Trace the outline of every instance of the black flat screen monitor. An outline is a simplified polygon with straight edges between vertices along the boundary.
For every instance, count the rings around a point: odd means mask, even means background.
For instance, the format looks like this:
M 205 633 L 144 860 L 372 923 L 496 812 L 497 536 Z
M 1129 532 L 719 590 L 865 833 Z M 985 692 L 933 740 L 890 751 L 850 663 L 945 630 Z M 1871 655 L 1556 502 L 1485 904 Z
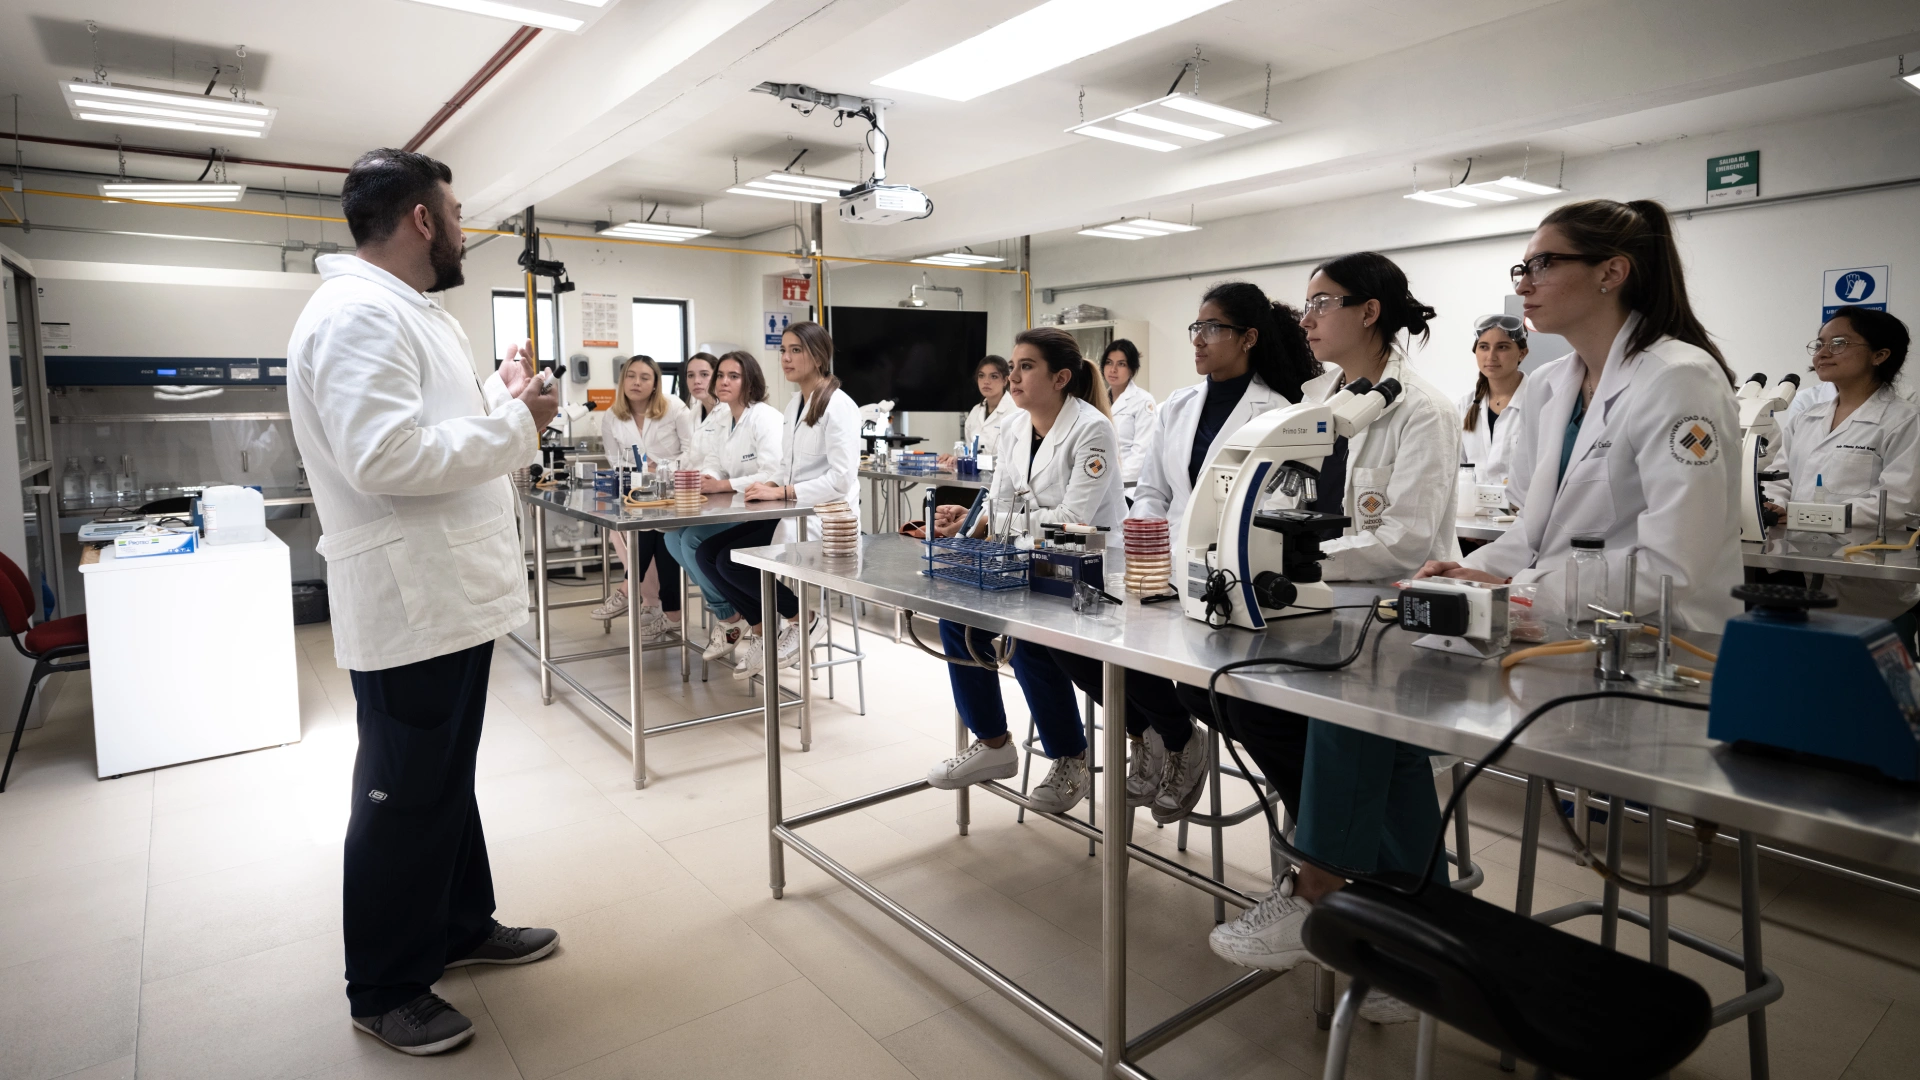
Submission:
M 900 411 L 966 412 L 981 400 L 973 381 L 974 366 L 986 355 L 988 317 L 985 312 L 836 306 L 829 309 L 835 348 L 834 371 L 857 405 L 892 399 Z

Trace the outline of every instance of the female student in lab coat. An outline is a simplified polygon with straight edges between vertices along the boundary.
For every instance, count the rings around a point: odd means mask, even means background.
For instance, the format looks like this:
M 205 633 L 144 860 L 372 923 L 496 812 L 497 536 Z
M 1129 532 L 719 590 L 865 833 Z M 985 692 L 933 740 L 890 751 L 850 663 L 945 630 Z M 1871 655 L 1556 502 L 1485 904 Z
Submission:
M 1887 489 L 1887 519 L 1898 523 L 1920 506 L 1920 408 L 1898 396 L 1892 387 L 1907 357 L 1911 337 L 1902 321 L 1887 312 L 1843 306 L 1807 346 L 1818 381 L 1833 388 L 1834 396 L 1785 421 L 1776 462 L 1783 463 L 1789 479 L 1764 484 L 1769 507 L 1781 515 L 1788 500 L 1849 502 L 1855 527 L 1878 525 L 1878 490 Z M 1912 650 L 1916 620 L 1912 611 L 1920 589 L 1899 583 L 1839 577 L 1830 579 L 1838 591 L 1843 611 L 1894 621 Z
M 1125 515 L 1113 428 L 1108 416 L 1104 382 L 1067 331 L 1041 326 L 1017 334 L 1010 364 L 1009 396 L 1021 411 L 1012 417 L 998 445 L 991 491 L 997 528 L 1009 528 L 1008 506 L 1025 507 L 1027 528 L 1037 531 L 1041 524 L 1084 523 L 1118 529 Z M 932 767 L 928 781 L 936 788 L 955 789 L 985 780 L 1010 778 L 1018 772 L 1019 749 L 1007 730 L 999 677 L 993 670 L 971 664 L 971 656 L 992 656 L 992 634 L 943 619 L 940 626 L 945 655 L 961 661 L 948 666 L 957 709 L 976 739 L 967 750 Z M 1042 812 L 1063 813 L 1078 804 L 1091 790 L 1085 735 L 1070 679 L 1051 649 L 1017 641 L 1010 660 L 1053 768 L 1029 793 L 1029 806 Z M 954 536 L 968 513 L 966 506 L 938 506 L 934 524 L 938 535 Z
M 1521 497 L 1520 487 L 1510 484 L 1523 404 L 1520 392 L 1526 376 L 1519 370 L 1528 353 L 1527 336 L 1523 319 L 1505 314 L 1484 316 L 1477 320 L 1474 356 L 1479 372 L 1474 391 L 1458 400 L 1463 423 L 1461 462 L 1476 465 L 1477 483 L 1508 485 L 1508 506 L 1518 507 Z M 1460 507 L 1462 513 L 1472 512 L 1470 507 Z
M 602 446 L 613 466 L 680 461 L 692 452 L 695 423 L 691 410 L 677 398 L 665 392 L 660 367 L 650 356 L 638 355 L 620 361 L 616 369 L 617 396 L 601 423 Z M 639 611 L 644 642 L 660 641 L 680 624 L 679 567 L 656 530 L 633 532 L 631 541 L 620 530 L 608 533 L 628 575 L 603 604 L 589 612 L 592 619 L 613 619 L 628 613 L 628 588 L 642 581 L 651 562 L 659 574 L 659 606 L 642 603 Z
M 1120 447 L 1122 484 L 1137 484 L 1148 448 L 1148 441 L 1153 429 L 1155 403 L 1151 395 L 1134 381 L 1140 366 L 1139 350 L 1129 339 L 1117 339 L 1107 348 L 1102 370 L 1110 396 L 1112 417 Z
M 819 324 L 805 321 L 791 324 L 782 335 L 780 360 L 783 374 L 796 388 L 784 411 L 782 452 L 760 481 L 744 489 L 748 501 L 781 500 L 812 505 L 842 500 L 858 515 L 858 465 L 861 447 L 859 410 L 832 372 L 833 340 Z M 748 634 L 735 654 L 734 679 L 744 680 L 763 670 L 765 645 L 760 620 L 763 599 L 759 571 L 735 564 L 730 554 L 737 548 L 765 546 L 782 530 L 782 542 L 801 540 L 799 519 L 753 521 L 731 527 L 704 542 L 696 555 L 701 567 L 726 596 L 729 604 L 749 622 Z M 778 633 L 776 667 L 783 667 L 797 657 L 799 644 L 798 599 L 785 585 L 777 586 L 776 609 L 788 625 Z
M 1435 561 L 1420 573 L 1489 581 L 1539 582 L 1538 607 L 1549 621 L 1564 617 L 1566 567 L 1574 536 L 1603 536 L 1610 584 L 1618 591 L 1628 551 L 1638 552 L 1638 609 L 1644 611 L 1663 574 L 1674 577 L 1675 627 L 1716 631 L 1740 608 L 1729 592 L 1741 582 L 1739 428 L 1731 371 L 1691 309 L 1668 215 L 1658 202 L 1594 200 L 1561 206 L 1544 219 L 1512 274 L 1534 328 L 1565 337 L 1577 351 L 1540 368 L 1530 378 L 1517 467 L 1534 470 L 1517 523 L 1501 537 L 1459 561 Z
M 731 351 L 719 358 L 711 385 L 717 405 L 695 436 L 708 455 L 702 465 L 701 491 L 710 495 L 743 491 L 770 475 L 782 451 L 782 414 L 766 403 L 766 382 L 756 358 L 744 351 Z M 666 530 L 663 534 L 669 553 L 700 588 L 707 608 L 715 617 L 703 658 L 713 660 L 733 653 L 747 629 L 747 622 L 697 560 L 697 551 L 707 539 L 733 526 L 721 524 Z
M 974 378 L 982 400 L 969 411 L 963 422 L 962 437 L 969 442 L 978 437 L 980 451 L 989 454 L 997 452 L 1001 435 L 1010 421 L 1020 410 L 1007 393 L 1010 374 L 1008 360 L 997 355 L 987 355 L 976 366 Z

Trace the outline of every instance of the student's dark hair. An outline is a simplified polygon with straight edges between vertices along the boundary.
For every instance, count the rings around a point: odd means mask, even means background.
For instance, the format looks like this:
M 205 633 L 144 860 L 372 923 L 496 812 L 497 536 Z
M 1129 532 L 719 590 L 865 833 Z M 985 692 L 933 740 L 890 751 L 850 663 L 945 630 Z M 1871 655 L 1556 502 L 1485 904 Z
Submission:
M 795 335 L 803 346 L 815 360 L 823 377 L 806 404 L 803 420 L 808 427 L 816 426 L 835 392 L 841 387 L 840 381 L 832 372 L 834 345 L 832 338 L 826 329 L 812 321 L 790 323 L 784 332 Z
M 682 401 L 696 410 L 696 417 L 703 420 L 706 414 L 705 406 L 692 397 L 690 382 L 687 376 L 689 367 L 696 360 L 705 361 L 711 372 L 717 372 L 718 358 L 712 354 L 704 351 L 697 351 L 687 357 L 685 362 L 681 365 L 678 392 Z M 709 385 L 709 393 L 711 396 L 711 379 Z
M 1390 348 L 1399 333 L 1403 330 L 1425 343 L 1430 335 L 1430 324 L 1437 314 L 1433 308 L 1413 297 L 1406 275 L 1392 260 L 1377 252 L 1363 251 L 1344 255 L 1320 264 L 1313 273 L 1324 274 L 1361 300 L 1377 300 L 1380 304 L 1380 315 L 1371 328 L 1377 335 L 1383 352 Z
M 1050 372 L 1069 371 L 1073 374 L 1064 392 L 1068 395 L 1079 397 L 1095 407 L 1104 415 L 1111 415 L 1105 382 L 1081 352 L 1077 341 L 1070 333 L 1057 327 L 1036 327 L 1019 332 L 1013 343 L 1031 345 L 1040 351 Z
M 1006 359 L 996 354 L 989 354 L 980 360 L 976 365 L 974 371 L 976 375 L 981 368 L 991 367 L 1000 374 L 1003 379 L 1010 375 L 1010 367 Z
M 1260 331 L 1249 354 L 1250 367 L 1268 387 L 1295 403 L 1301 401 L 1304 383 L 1322 373 L 1322 366 L 1313 356 L 1304 331 L 1299 324 L 1299 313 L 1285 303 L 1271 300 L 1257 285 L 1242 281 L 1215 283 L 1204 296 L 1201 302 L 1215 304 L 1232 324 Z
M 1576 254 L 1602 259 L 1625 257 L 1631 270 L 1619 293 L 1625 306 L 1643 317 L 1627 344 L 1627 357 L 1639 354 L 1665 336 L 1702 349 L 1718 362 L 1730 386 L 1738 385 L 1732 369 L 1692 310 L 1685 285 L 1682 262 L 1674 240 L 1671 221 L 1663 205 L 1654 200 L 1638 200 L 1622 203 L 1604 198 L 1566 204 L 1552 211 L 1541 221 L 1541 228 L 1551 226 L 1563 232 Z
M 1490 381 L 1483 371 L 1477 376 L 1473 399 L 1467 409 L 1463 424 L 1463 431 L 1476 431 L 1481 403 L 1491 396 Z M 1495 325 L 1487 327 L 1476 336 L 1475 343 L 1476 352 L 1479 339 L 1487 332 L 1498 330 L 1507 335 L 1522 354 L 1526 353 L 1528 349 L 1524 327 L 1518 332 L 1510 331 L 1503 327 Z
M 722 354 L 715 366 L 716 379 L 718 377 L 720 364 L 730 361 L 736 362 L 741 369 L 745 387 L 745 402 L 747 406 L 762 403 L 767 399 L 767 383 L 760 365 L 755 357 L 751 353 L 741 350 L 735 350 Z
M 1878 384 L 1887 385 L 1894 381 L 1906 360 L 1910 344 L 1909 330 L 1900 319 L 1884 311 L 1854 306 L 1843 306 L 1835 311 L 1828 321 L 1845 318 L 1856 333 L 1865 339 L 1870 352 L 1889 350 L 1889 358 L 1872 368 L 1873 374 Z
M 1122 354 L 1130 373 L 1137 374 L 1140 363 L 1140 354 L 1136 345 L 1128 339 L 1118 338 L 1108 345 L 1102 356 L 1102 368 L 1107 358 L 1117 351 Z
M 422 154 L 387 147 L 366 152 L 354 163 L 342 184 L 341 209 L 357 246 L 386 240 L 417 205 L 425 205 L 437 215 L 444 200 L 438 184 L 453 181 L 448 165 Z

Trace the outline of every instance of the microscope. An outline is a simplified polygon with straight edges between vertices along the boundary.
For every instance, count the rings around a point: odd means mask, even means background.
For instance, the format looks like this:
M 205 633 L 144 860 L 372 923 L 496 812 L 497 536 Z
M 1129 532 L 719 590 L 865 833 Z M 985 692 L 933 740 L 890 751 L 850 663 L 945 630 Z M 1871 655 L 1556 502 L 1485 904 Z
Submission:
M 1260 631 L 1268 618 L 1298 611 L 1325 610 L 1333 605 L 1332 589 L 1321 580 L 1322 540 L 1338 536 L 1350 518 L 1311 511 L 1320 467 L 1340 436 L 1352 437 L 1384 413 L 1402 392 L 1398 380 L 1388 379 L 1377 385 L 1360 378 L 1324 403 L 1302 403 L 1260 414 L 1237 431 L 1199 474 L 1183 520 L 1177 552 L 1184 555 L 1186 585 L 1180 598 L 1185 614 L 1217 626 L 1232 625 Z M 1286 506 L 1262 510 L 1278 494 Z
M 1787 374 L 1769 391 L 1765 373 L 1754 373 L 1736 393 L 1742 437 L 1742 541 L 1764 541 L 1767 525 L 1762 509 L 1765 499 L 1761 487 L 1763 481 L 1783 479 L 1785 473 L 1769 471 L 1780 443 L 1780 425 L 1774 414 L 1787 410 L 1799 388 L 1799 374 Z

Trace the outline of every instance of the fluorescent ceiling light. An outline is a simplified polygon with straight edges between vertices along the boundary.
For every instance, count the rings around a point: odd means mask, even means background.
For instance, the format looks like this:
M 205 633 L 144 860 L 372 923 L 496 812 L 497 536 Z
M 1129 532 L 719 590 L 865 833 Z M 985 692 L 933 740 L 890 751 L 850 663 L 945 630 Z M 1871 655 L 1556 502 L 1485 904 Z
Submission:
M 581 17 L 568 13 L 569 3 L 520 0 L 508 3 L 501 0 L 415 0 L 421 3 L 500 19 L 526 25 L 572 33 L 580 32 L 597 12 Z M 596 8 L 604 7 L 608 0 L 593 3 L 588 0 L 572 0 L 576 4 Z
M 1115 222 L 1107 223 L 1091 228 L 1079 230 L 1080 235 L 1130 240 L 1157 237 L 1200 230 L 1200 226 L 1143 218 L 1133 218 Z
M 249 138 L 260 138 L 270 129 L 278 110 L 252 102 L 235 101 L 230 98 L 106 84 L 68 81 L 59 84 L 71 114 L 76 119 L 130 126 L 213 133 Z
M 1157 104 L 1172 109 L 1230 124 L 1250 130 L 1268 126 L 1276 122 L 1270 118 L 1233 109 L 1207 102 L 1190 94 L 1175 94 L 1159 100 Z
M 115 200 L 149 202 L 202 203 L 224 203 L 237 202 L 244 194 L 246 185 L 222 183 L 159 183 L 105 182 L 98 186 L 101 195 Z
M 1920 70 L 1913 73 L 1900 76 L 1901 80 L 1906 83 L 1909 87 L 1917 92 L 1920 92 Z
M 1219 133 L 1151 115 L 1137 112 L 1125 112 L 1114 118 L 1119 122 L 1131 124 L 1202 141 L 1213 141 L 1223 136 Z
M 794 186 L 819 188 L 827 190 L 834 194 L 842 194 L 859 186 L 859 182 L 783 171 L 768 173 L 764 180 Z
M 1145 238 L 1145 235 L 1111 231 L 1104 228 L 1090 228 L 1079 230 L 1078 234 L 1083 235 L 1128 240 L 1136 240 Z
M 1496 186 L 1531 195 L 1546 195 L 1563 193 L 1564 189 L 1511 176 L 1504 176 L 1497 180 L 1487 181 L 1485 186 Z
M 1425 202 L 1438 205 L 1456 208 L 1472 208 L 1478 205 L 1469 200 L 1450 196 L 1437 192 L 1421 190 L 1404 195 L 1406 199 Z
M 1200 231 L 1200 226 L 1147 218 L 1127 219 L 1118 226 L 1152 230 L 1156 235 Z
M 725 190 L 728 194 L 744 195 L 818 204 L 826 202 L 823 192 L 822 197 L 816 197 L 784 191 L 760 190 L 743 187 L 731 187 Z
M 690 239 L 709 234 L 711 230 L 686 226 L 637 221 L 630 221 L 600 230 L 598 235 L 619 238 L 652 240 L 670 242 L 684 242 Z
M 1492 202 L 1501 202 L 1516 201 L 1519 197 L 1509 193 L 1489 189 L 1477 184 L 1468 186 L 1463 184 L 1449 189 L 1444 189 L 1447 194 L 1465 196 L 1482 199 Z
M 947 267 L 958 267 L 963 268 L 974 265 L 966 262 L 940 257 L 925 257 L 911 260 L 914 264 L 931 265 Z
M 874 80 L 876 85 L 964 102 L 1171 25 L 1221 5 L 1227 0 L 1048 0 L 973 37 Z
M 825 189 L 761 180 L 747 181 L 744 186 L 759 190 L 801 195 L 817 198 L 829 197 L 838 193 Z
M 1003 262 L 1002 258 L 979 255 L 968 252 L 962 252 L 955 251 L 912 260 L 917 263 L 939 260 L 961 265 L 994 263 Z
M 1130 134 L 1096 126 L 1090 124 L 1071 129 L 1076 133 L 1156 151 L 1168 152 L 1180 149 L 1177 144 Z

